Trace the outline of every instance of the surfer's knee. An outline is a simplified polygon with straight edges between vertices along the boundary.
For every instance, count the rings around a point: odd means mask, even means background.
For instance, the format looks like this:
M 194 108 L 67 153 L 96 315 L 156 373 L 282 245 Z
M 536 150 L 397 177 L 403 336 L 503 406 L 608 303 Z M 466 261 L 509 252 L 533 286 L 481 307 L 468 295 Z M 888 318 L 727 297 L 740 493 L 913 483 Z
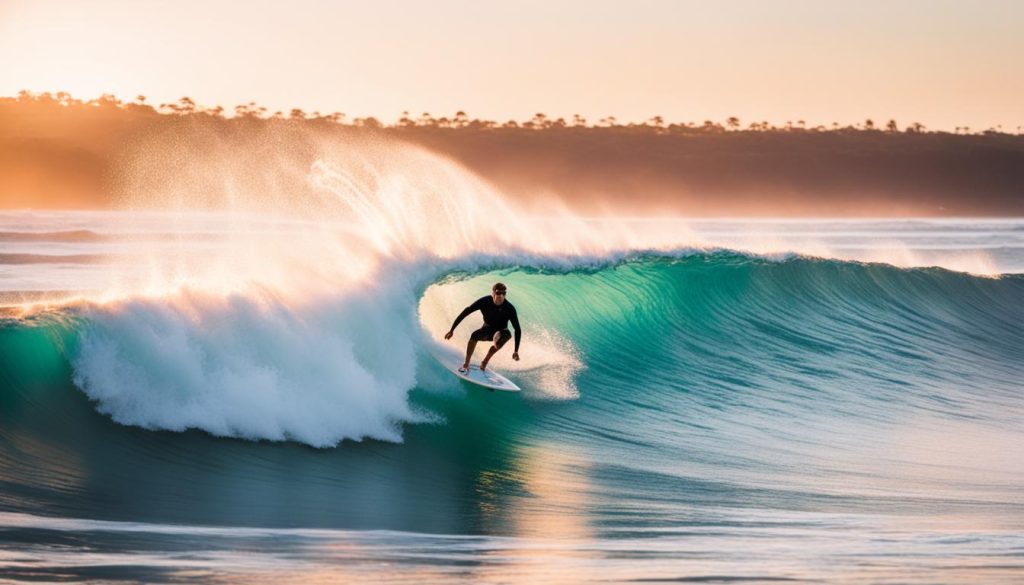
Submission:
M 495 351 L 502 348 L 511 338 L 511 333 L 506 330 L 504 330 L 496 333 L 494 337 L 494 347 Z

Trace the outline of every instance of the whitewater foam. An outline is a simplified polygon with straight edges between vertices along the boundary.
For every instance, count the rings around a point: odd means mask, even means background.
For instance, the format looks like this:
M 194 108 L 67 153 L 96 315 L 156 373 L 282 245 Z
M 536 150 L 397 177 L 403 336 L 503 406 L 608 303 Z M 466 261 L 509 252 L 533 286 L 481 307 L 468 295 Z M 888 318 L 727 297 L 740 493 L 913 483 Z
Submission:
M 398 294 L 351 295 L 341 302 L 309 301 L 299 306 L 288 306 L 270 290 L 226 297 L 184 290 L 172 298 L 127 300 L 87 307 L 82 313 L 88 323 L 82 330 L 79 352 L 74 362 L 76 383 L 97 403 L 99 409 L 120 423 L 176 431 L 197 427 L 216 435 L 254 439 L 295 440 L 319 447 L 332 446 L 344 439 L 372 438 L 393 441 L 400 440 L 400 423 L 425 419 L 411 410 L 405 396 L 415 383 L 415 341 L 406 335 L 384 335 L 380 332 L 415 331 L 412 311 L 400 309 L 410 303 Z

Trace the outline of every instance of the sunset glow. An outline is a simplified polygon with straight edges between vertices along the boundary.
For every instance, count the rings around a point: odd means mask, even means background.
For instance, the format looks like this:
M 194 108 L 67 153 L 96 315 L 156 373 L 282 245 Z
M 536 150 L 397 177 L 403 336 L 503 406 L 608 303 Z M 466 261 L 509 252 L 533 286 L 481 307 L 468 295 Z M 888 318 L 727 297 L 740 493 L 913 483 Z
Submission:
M 653 116 L 698 122 L 736 116 L 744 123 L 765 120 L 779 125 L 800 119 L 810 125 L 895 119 L 904 124 L 915 121 L 936 129 L 1001 127 L 1011 132 L 1024 123 L 1024 81 L 1019 60 L 1024 51 L 1024 4 L 1008 0 L 864 2 L 647 0 L 629 3 L 599 1 L 484 3 L 450 0 L 429 3 L 383 2 L 376 3 L 301 1 L 284 6 L 273 3 L 100 1 L 90 2 L 8 0 L 0 4 L 0 52 L 10 57 L 0 61 L 0 96 L 22 91 L 67 91 L 85 99 L 109 92 L 127 100 L 144 94 L 151 103 L 174 101 L 186 94 L 204 105 L 232 106 L 255 101 L 273 111 L 294 108 L 394 120 L 404 111 L 449 116 L 460 110 L 494 120 L 525 119 L 537 112 L 570 119 L 575 113 L 593 121 L 612 115 L 621 121 L 643 121 Z
M 1024 572 L 1023 444 L 1024 262 L 1024 0 L 524 0 L 520 2 L 300 0 L 0 0 L 0 535 L 0 582 L 557 584 L 564 583 L 1019 583 Z

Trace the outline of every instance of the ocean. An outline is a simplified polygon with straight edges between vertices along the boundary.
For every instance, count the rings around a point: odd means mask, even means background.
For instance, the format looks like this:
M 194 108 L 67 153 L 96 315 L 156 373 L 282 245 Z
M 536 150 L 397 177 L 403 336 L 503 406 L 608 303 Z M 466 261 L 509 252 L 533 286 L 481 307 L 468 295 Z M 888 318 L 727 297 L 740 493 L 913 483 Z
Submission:
M 313 212 L 282 213 L 282 209 L 0 213 L 0 549 L 0 580 L 138 582 L 466 582 L 482 583 L 675 582 L 1016 583 L 1024 577 L 1024 220 L 708 220 L 527 214 L 472 188 L 410 188 L 323 167 L 312 178 L 326 196 Z M 480 316 L 468 317 L 448 343 L 442 338 L 456 314 L 499 281 L 505 282 L 524 328 L 520 362 L 507 346 L 491 363 L 523 388 L 523 393 L 492 393 L 455 380 L 440 362 L 457 360 Z

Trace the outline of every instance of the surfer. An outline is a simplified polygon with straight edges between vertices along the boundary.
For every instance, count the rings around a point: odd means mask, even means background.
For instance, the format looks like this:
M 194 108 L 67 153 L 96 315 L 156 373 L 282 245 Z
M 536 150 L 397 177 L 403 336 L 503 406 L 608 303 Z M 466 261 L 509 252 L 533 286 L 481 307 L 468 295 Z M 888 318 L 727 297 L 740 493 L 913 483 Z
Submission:
M 518 350 L 521 338 L 521 329 L 515 307 L 506 300 L 507 288 L 502 282 L 493 284 L 491 295 L 482 297 L 466 308 L 460 313 L 444 337 L 446 340 L 451 339 L 456 328 L 465 317 L 478 310 L 483 314 L 484 325 L 472 333 L 468 342 L 465 361 L 459 371 L 465 374 L 469 369 L 470 361 L 475 350 L 477 342 L 491 340 L 493 344 L 480 364 L 480 370 L 485 371 L 489 361 L 512 336 L 508 328 L 510 321 L 515 330 L 515 343 L 512 358 L 518 362 L 519 358 Z

